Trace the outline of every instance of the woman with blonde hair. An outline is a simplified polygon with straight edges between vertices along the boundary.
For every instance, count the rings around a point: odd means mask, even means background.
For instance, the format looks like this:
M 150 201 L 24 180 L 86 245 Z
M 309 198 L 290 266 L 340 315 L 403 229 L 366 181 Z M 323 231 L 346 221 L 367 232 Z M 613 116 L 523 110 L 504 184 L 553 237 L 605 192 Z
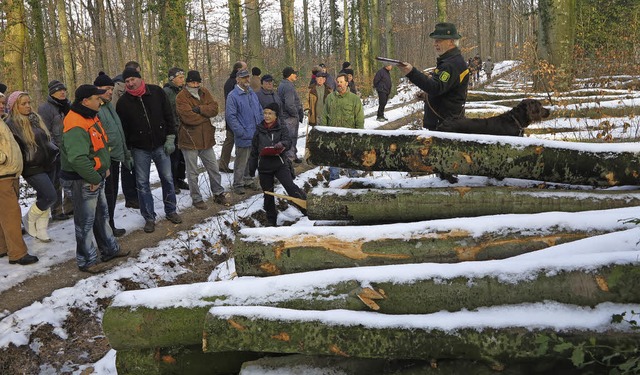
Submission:
M 57 196 L 53 181 L 56 161 L 59 155 L 58 149 L 52 141 L 50 133 L 40 116 L 32 110 L 31 99 L 28 93 L 17 91 L 8 96 L 7 107 L 9 111 L 9 115 L 6 121 L 21 149 L 23 161 L 23 169 L 22 176 L 36 191 L 36 201 L 30 208 L 28 212 L 23 218 L 23 224 L 28 234 L 44 242 L 52 241 L 47 232 L 51 206 L 56 202 Z

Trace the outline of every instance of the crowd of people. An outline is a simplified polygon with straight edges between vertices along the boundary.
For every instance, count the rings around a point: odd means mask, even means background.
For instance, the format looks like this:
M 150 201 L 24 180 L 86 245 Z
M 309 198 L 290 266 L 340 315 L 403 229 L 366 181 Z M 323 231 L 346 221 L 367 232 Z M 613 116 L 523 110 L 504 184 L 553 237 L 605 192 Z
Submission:
M 21 231 L 43 242 L 52 241 L 47 232 L 49 220 L 74 219 L 77 263 L 80 270 L 92 273 L 102 272 L 104 262 L 130 254 L 116 240 L 127 231 L 116 226 L 114 211 L 121 182 L 126 207 L 138 209 L 144 221 L 143 232 L 155 232 L 156 216 L 150 182 L 151 162 L 155 164 L 162 188 L 162 198 L 166 219 L 175 224 L 183 222 L 177 211 L 176 194 L 188 189 L 195 209 L 208 209 L 198 185 L 198 157 L 208 174 L 213 204 L 228 205 L 228 194 L 223 186 L 221 173 L 233 173 L 232 194 L 241 195 L 258 183 L 264 192 L 273 192 L 276 178 L 291 197 L 306 199 L 306 194 L 293 181 L 295 174 L 294 165 L 301 162 L 297 145 L 299 127 L 307 113 L 308 125 L 364 129 L 364 111 L 353 76 L 354 72 L 349 62 L 344 62 L 335 79 L 323 63 L 313 67 L 306 101 L 302 101 L 295 87 L 299 71 L 286 66 L 276 89 L 274 76 L 255 67 L 249 71 L 245 61 L 237 61 L 224 85 L 225 137 L 219 161 L 214 151 L 215 127 L 211 120 L 221 110 L 212 93 L 202 86 L 202 77 L 198 71 L 174 67 L 168 70 L 167 83 L 162 87 L 144 81 L 138 62 L 129 61 L 121 74 L 112 78 L 100 71 L 92 84 L 83 84 L 76 88 L 73 102 L 69 101 L 67 87 L 57 79 L 49 83 L 48 99 L 33 112 L 31 96 L 22 90 L 6 95 L 7 87 L 0 83 L 0 201 L 7 210 L 0 218 L 0 257 L 8 256 L 10 264 L 28 265 L 37 262 L 38 258 L 28 253 Z M 463 116 L 470 71 L 457 46 L 460 36 L 452 23 L 439 23 L 431 34 L 438 57 L 436 71 L 424 74 L 406 62 L 396 64 L 402 73 L 425 93 L 424 127 L 433 130 L 446 118 Z M 391 89 L 391 64 L 386 64 L 375 75 L 373 84 L 379 99 L 377 121 L 387 121 L 384 111 Z M 36 191 L 36 199 L 23 217 L 18 202 L 20 175 Z M 264 193 L 264 207 L 269 227 L 277 225 L 277 212 L 273 195 Z M 342 173 L 352 177 L 358 174 L 353 170 L 343 170 L 330 166 L 329 180 L 335 180 Z M 235 146 L 235 162 L 230 168 L 231 152 Z

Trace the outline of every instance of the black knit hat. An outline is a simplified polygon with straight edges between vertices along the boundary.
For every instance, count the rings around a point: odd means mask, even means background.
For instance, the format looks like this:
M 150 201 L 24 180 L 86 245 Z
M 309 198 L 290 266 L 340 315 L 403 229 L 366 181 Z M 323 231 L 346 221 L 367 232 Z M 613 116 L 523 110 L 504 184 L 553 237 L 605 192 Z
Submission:
M 251 71 L 252 75 L 256 76 L 260 76 L 262 72 L 261 73 L 261 69 L 257 67 L 253 67 Z
M 0 84 L 0 93 L 5 94 L 8 87 L 5 84 L 1 83 Z
M 127 68 L 123 71 L 122 76 L 123 81 L 126 81 L 128 78 L 133 77 L 142 78 L 140 74 L 136 69 L 131 68 Z
M 49 95 L 51 95 L 58 91 L 63 90 L 67 90 L 66 86 L 64 84 L 57 80 L 50 81 L 48 85 Z
M 347 68 L 351 65 L 351 63 L 347 61 L 345 61 L 344 63 L 343 61 L 342 68 L 343 70 Z
M 84 84 L 76 88 L 75 95 L 75 102 L 80 102 L 84 99 L 89 98 L 94 95 L 99 95 L 104 94 L 107 90 L 100 89 L 94 85 Z
M 171 80 L 175 79 L 178 75 L 184 75 L 184 70 L 180 68 L 177 67 L 173 67 L 168 70 L 168 79 Z
M 269 109 L 278 114 L 280 109 L 278 104 L 275 102 L 273 102 L 264 107 L 264 109 Z
M 282 72 L 283 76 L 283 78 L 287 78 L 292 74 L 297 74 L 297 71 L 295 70 L 291 67 L 285 67 Z
M 202 80 L 201 76 L 199 72 L 195 70 L 189 70 L 186 77 L 186 82 L 202 82 Z
M 104 72 L 100 71 L 93 83 L 94 85 L 99 87 L 108 86 L 113 86 L 115 85 L 113 80 Z

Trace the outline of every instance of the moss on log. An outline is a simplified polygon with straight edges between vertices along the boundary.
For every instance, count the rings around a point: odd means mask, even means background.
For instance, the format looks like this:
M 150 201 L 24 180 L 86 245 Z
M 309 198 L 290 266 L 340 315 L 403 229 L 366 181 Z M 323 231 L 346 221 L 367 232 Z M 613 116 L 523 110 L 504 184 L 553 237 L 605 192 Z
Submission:
M 486 233 L 478 238 L 465 230 L 455 229 L 447 231 L 426 231 L 411 238 L 384 238 L 370 241 L 315 234 L 311 227 L 309 233 L 289 237 L 283 236 L 276 241 L 264 241 L 251 234 L 251 230 L 243 231 L 236 239 L 234 246 L 234 255 L 237 274 L 241 276 L 269 276 L 338 268 L 433 262 L 438 263 L 450 263 L 498 259 L 502 259 L 604 233 L 601 231 L 584 231 L 558 232 L 551 234 L 533 231 L 525 235 L 520 233 L 520 229 L 511 231 L 504 230 L 499 233 Z M 368 230 L 381 230 L 369 226 Z
M 321 194 L 308 194 L 307 199 L 308 218 L 312 220 L 350 220 L 362 223 L 404 222 L 461 217 L 471 217 L 485 215 L 535 213 L 553 211 L 573 212 L 591 210 L 599 210 L 640 205 L 640 194 L 627 191 L 578 191 L 527 189 L 503 187 L 455 187 L 453 188 L 396 189 L 324 189 Z
M 456 311 L 486 306 L 516 304 L 549 300 L 584 306 L 594 306 L 602 302 L 634 303 L 640 300 L 640 267 L 632 265 L 616 265 L 598 269 L 588 273 L 580 271 L 557 272 L 552 275 L 543 270 L 525 280 L 514 284 L 493 276 L 479 277 L 461 277 L 445 280 L 430 277 L 407 284 L 397 282 L 396 278 L 390 277 L 388 281 L 350 280 L 328 285 L 317 285 L 313 291 L 308 285 L 285 292 L 274 290 L 269 296 L 257 295 L 253 296 L 245 290 L 241 291 L 244 306 L 266 305 L 299 310 L 330 310 L 341 309 L 357 311 L 375 311 L 387 314 L 424 314 L 443 310 Z M 226 305 L 237 304 L 239 300 L 230 295 L 219 294 L 205 297 L 197 301 L 189 301 L 195 308 L 173 307 L 153 309 L 136 306 L 110 306 L 104 314 L 103 328 L 113 348 L 118 349 L 168 347 L 180 345 L 196 345 L 202 338 L 203 323 L 207 308 L 203 305 L 208 302 L 210 307 L 214 305 Z M 254 282 L 275 285 L 269 277 Z M 299 297 L 276 297 L 283 294 L 295 295 Z M 253 285 L 256 290 L 264 290 L 258 285 Z M 238 288 L 248 288 L 252 285 L 246 284 Z M 202 287 L 196 284 L 193 288 Z
M 182 375 L 186 374 L 193 375 L 225 375 L 238 373 L 243 363 L 261 358 L 266 354 L 249 352 L 235 351 L 216 353 L 203 353 L 201 345 L 179 347 L 118 350 L 116 356 L 116 366 L 118 375 Z
M 452 358 L 481 361 L 499 369 L 514 363 L 531 361 L 556 360 L 567 358 L 567 354 L 554 350 L 554 345 L 549 345 L 550 337 L 560 337 L 564 342 L 576 345 L 596 339 L 598 345 L 593 347 L 592 355 L 601 357 L 614 351 L 633 350 L 640 344 L 640 334 L 616 331 L 600 332 L 585 330 L 574 330 L 559 332 L 547 328 L 536 330 L 519 327 L 495 328 L 465 328 L 449 331 L 438 329 L 419 329 L 415 327 L 389 326 L 383 324 L 367 325 L 336 321 L 329 323 L 322 319 L 314 320 L 307 317 L 320 315 L 315 312 L 300 318 L 287 318 L 290 314 L 284 312 L 284 318 L 277 317 L 280 313 L 276 311 L 267 311 L 269 318 L 262 315 L 260 310 L 234 307 L 230 308 L 213 308 L 207 316 L 203 346 L 204 352 L 212 352 L 232 350 L 246 350 L 279 353 L 299 353 L 313 355 L 331 355 L 344 357 L 414 359 L 426 360 Z
M 537 140 L 514 137 L 491 137 L 479 135 L 451 134 L 421 131 L 406 131 L 402 132 L 349 130 L 315 126 L 310 132 L 307 142 L 308 161 L 315 165 L 326 165 L 370 171 L 398 171 L 488 176 L 496 178 L 519 178 L 573 184 L 600 186 L 640 185 L 640 154 L 634 144 L 586 144 Z
M 346 358 L 331 356 L 316 356 L 298 355 L 294 354 L 275 357 L 264 357 L 253 361 L 245 362 L 242 366 L 240 375 L 244 373 L 255 374 L 269 373 L 302 374 L 312 373 L 313 374 L 338 374 L 361 375 L 372 375 L 390 373 L 384 369 L 389 366 L 389 361 L 382 359 Z

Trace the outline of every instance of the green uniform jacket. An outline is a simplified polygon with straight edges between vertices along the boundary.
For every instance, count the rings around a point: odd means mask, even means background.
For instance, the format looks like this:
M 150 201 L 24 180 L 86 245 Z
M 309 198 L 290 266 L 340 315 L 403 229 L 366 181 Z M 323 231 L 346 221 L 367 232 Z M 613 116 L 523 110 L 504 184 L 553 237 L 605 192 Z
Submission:
M 99 184 L 105 176 L 111 162 L 109 152 L 106 146 L 106 134 L 95 111 L 90 110 L 74 103 L 71 110 L 64 119 L 64 126 L 61 151 L 61 178 L 71 180 L 82 179 L 91 184 Z M 79 110 L 82 114 L 74 111 Z
M 126 143 L 121 121 L 112 104 L 109 102 L 103 104 L 98 112 L 98 116 L 107 134 L 108 138 L 107 144 L 110 154 L 112 160 L 120 162 L 124 162 L 127 160 L 131 159 L 131 154 L 125 145 Z
M 320 125 L 347 128 L 364 129 L 364 114 L 361 100 L 358 96 L 348 91 L 342 95 L 335 91 L 326 96 L 324 112 L 321 117 Z

